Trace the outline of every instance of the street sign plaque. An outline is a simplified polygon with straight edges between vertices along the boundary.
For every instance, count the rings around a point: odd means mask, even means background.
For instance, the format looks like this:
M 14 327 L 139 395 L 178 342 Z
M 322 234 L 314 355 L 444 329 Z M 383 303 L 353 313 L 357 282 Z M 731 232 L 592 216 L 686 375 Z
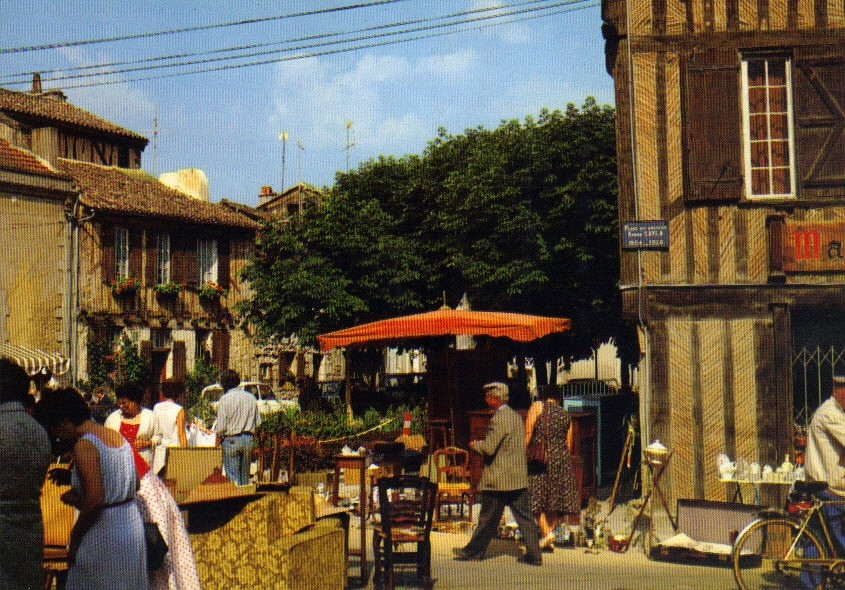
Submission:
M 645 221 L 631 221 L 622 223 L 622 249 L 668 249 L 669 245 L 669 233 L 668 222 L 661 220 L 649 220 Z

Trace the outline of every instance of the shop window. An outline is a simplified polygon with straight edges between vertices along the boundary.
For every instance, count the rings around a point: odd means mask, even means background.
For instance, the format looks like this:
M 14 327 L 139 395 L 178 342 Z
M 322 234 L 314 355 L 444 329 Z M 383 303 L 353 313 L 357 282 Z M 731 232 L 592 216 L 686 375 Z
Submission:
M 796 197 L 792 92 L 791 83 L 791 60 L 782 56 L 742 56 L 742 99 L 744 130 L 743 137 L 743 151 L 747 198 L 792 198 Z

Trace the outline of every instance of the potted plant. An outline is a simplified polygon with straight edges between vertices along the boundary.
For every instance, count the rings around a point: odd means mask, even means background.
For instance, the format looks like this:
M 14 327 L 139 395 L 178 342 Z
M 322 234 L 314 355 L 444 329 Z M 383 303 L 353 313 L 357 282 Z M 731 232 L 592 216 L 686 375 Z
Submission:
M 226 297 L 228 294 L 228 290 L 213 282 L 209 282 L 200 286 L 197 290 L 198 295 L 201 299 L 210 300 L 218 300 L 222 297 Z
M 138 285 L 135 279 L 130 277 L 123 277 L 121 276 L 111 281 L 110 288 L 114 295 L 128 295 L 133 294 L 137 291 Z
M 182 290 L 182 286 L 180 284 L 170 281 L 158 284 L 154 286 L 154 290 L 157 295 L 164 297 L 175 297 Z

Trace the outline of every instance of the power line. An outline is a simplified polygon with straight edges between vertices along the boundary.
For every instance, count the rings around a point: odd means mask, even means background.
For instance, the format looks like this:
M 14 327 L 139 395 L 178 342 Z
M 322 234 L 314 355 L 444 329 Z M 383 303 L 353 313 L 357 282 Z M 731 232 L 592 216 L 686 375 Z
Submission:
M 426 39 L 546 17 L 599 6 L 595 0 L 569 0 L 537 8 L 527 9 L 496 15 L 487 15 L 439 25 L 434 25 L 394 32 L 352 38 L 278 50 L 174 64 L 165 64 L 157 66 L 144 66 L 115 71 L 49 78 L 48 81 L 112 76 L 121 73 L 198 65 L 269 55 L 303 49 L 318 48 L 341 44 L 445 28 L 497 18 L 503 20 L 496 22 L 478 24 L 446 31 L 429 32 L 424 34 L 412 35 L 399 39 L 366 43 L 346 47 L 260 60 L 239 64 L 230 64 L 211 67 L 202 67 L 179 72 L 131 77 L 115 80 L 104 80 L 62 86 L 66 89 L 80 88 L 158 79 L 227 70 L 335 54 Z M 528 16 L 519 16 L 540 10 L 548 10 L 545 14 L 528 14 Z M 549 8 L 567 6 L 562 10 L 550 10 Z M 517 16 L 518 18 L 502 18 L 506 16 Z
M 414 19 L 379 25 L 348 31 L 324 33 L 304 36 L 277 42 L 266 42 L 209 50 L 201 52 L 184 53 L 138 59 L 45 70 L 40 68 L 39 72 L 44 80 L 55 81 L 80 78 L 85 76 L 69 76 L 68 72 L 85 72 L 90 70 L 143 64 L 227 53 L 232 53 L 254 49 L 274 47 L 295 43 L 340 37 L 406 26 L 418 25 L 497 11 L 498 13 L 486 18 L 501 18 L 519 13 L 521 11 L 501 12 L 506 9 L 545 3 L 554 0 L 529 0 L 524 2 L 470 10 L 424 19 Z M 32 72 L 27 71 L 0 76 L 0 83 L 11 84 L 27 84 L 31 78 Z M 230 60 L 270 54 L 276 52 L 318 47 L 322 44 L 315 44 L 289 48 L 284 50 L 260 52 L 216 58 L 217 61 Z M 208 63 L 216 60 L 199 60 L 195 62 L 186 62 L 171 64 L 163 64 L 157 67 L 175 67 Z M 571 1 L 548 4 L 530 10 L 543 10 L 587 0 L 569 0 Z M 86 75 L 93 77 L 140 70 L 131 68 L 106 72 L 93 72 Z M 356 37 L 332 43 L 342 43 L 378 37 L 374 36 Z M 442 26 L 452 26 L 471 21 L 467 20 L 442 24 Z M 422 28 L 383 34 L 385 36 L 396 35 Z M 62 72 L 63 76 L 48 76 Z
M 20 53 L 52 49 L 72 47 L 155 37 L 228 27 L 247 25 L 278 20 L 325 14 L 405 1 L 407 0 L 375 0 L 370 2 L 331 8 L 307 11 L 269 17 L 258 18 L 222 23 L 151 32 L 140 33 L 122 36 L 107 37 L 95 39 L 59 42 L 39 45 L 5 48 L 0 48 L 0 54 Z

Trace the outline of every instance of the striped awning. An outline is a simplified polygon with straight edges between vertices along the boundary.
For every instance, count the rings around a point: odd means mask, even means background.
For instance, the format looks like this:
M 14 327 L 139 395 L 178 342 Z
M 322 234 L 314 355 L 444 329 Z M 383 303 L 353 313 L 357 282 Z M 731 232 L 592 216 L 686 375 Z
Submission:
M 27 374 L 31 376 L 35 374 L 43 367 L 50 369 L 54 375 L 61 375 L 67 372 L 70 367 L 70 359 L 56 353 L 51 353 L 38 349 L 23 346 L 0 343 L 0 357 L 8 358 L 26 370 Z

